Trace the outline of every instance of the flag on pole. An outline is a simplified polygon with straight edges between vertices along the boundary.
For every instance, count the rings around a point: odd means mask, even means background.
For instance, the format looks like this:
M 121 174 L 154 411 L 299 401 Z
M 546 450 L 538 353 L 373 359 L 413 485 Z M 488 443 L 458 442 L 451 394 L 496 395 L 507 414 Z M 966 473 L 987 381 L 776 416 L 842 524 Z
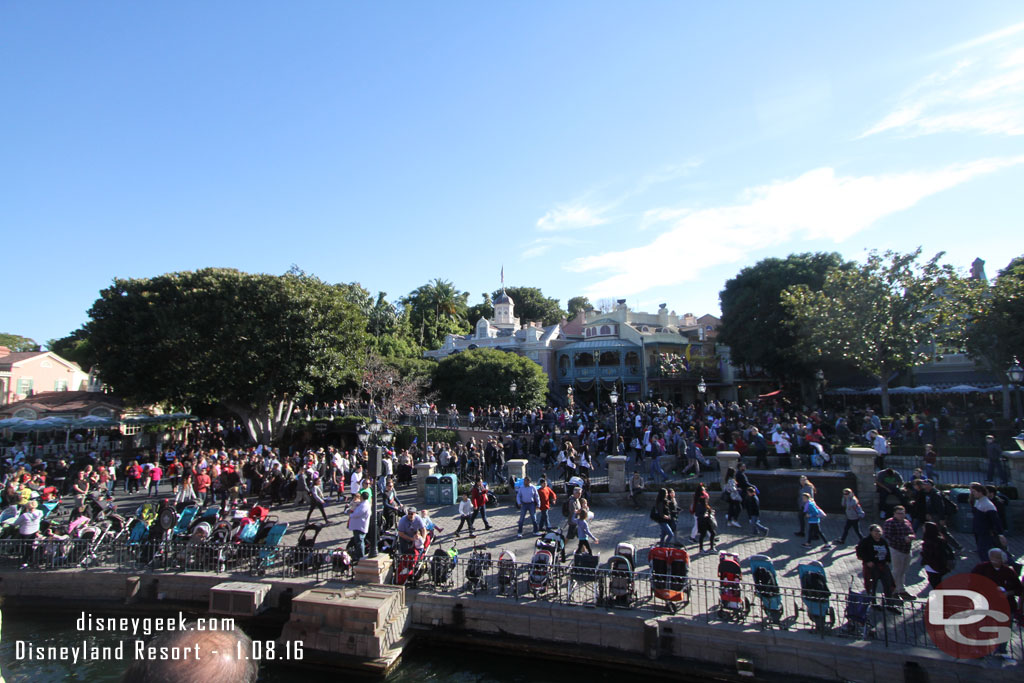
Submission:
M 502 264 L 501 271 L 501 281 L 502 289 L 504 289 L 504 277 L 503 266 Z

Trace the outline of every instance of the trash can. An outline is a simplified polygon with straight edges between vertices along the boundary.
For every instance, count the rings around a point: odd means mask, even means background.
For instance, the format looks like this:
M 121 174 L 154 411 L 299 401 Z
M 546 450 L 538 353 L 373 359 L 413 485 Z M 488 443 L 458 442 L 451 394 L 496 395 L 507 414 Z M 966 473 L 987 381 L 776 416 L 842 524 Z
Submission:
M 438 505 L 440 496 L 440 478 L 436 475 L 427 475 L 425 482 L 425 505 Z
M 440 477 L 439 486 L 439 497 L 438 504 L 443 505 L 451 505 L 457 503 L 458 499 L 458 477 L 454 474 L 445 474 Z

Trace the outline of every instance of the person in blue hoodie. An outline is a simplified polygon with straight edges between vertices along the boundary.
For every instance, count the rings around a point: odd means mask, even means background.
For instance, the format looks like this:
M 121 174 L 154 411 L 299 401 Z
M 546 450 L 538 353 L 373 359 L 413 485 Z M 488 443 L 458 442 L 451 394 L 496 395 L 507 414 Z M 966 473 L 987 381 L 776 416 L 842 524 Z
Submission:
M 801 545 L 808 548 L 812 547 L 812 541 L 820 538 L 823 543 L 823 547 L 827 548 L 831 547 L 831 543 L 822 535 L 820 528 L 820 523 L 822 518 L 827 516 L 826 513 L 819 508 L 809 493 L 802 494 L 803 501 L 803 510 L 807 524 L 807 541 Z

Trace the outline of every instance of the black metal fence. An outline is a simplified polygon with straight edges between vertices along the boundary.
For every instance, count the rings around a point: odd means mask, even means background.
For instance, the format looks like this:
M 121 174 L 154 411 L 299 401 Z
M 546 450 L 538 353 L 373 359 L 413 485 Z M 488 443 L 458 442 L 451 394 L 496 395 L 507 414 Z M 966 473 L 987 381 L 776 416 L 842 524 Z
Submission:
M 836 637 L 875 642 L 882 644 L 935 648 L 926 630 L 926 600 L 905 601 L 865 595 L 852 584 L 844 589 L 819 591 L 783 586 L 767 586 L 754 583 L 695 578 L 680 579 L 647 571 L 629 572 L 607 568 L 585 568 L 560 564 L 542 565 L 520 562 L 501 562 L 497 556 L 462 554 L 454 564 L 437 555 L 413 562 L 411 557 L 397 557 L 391 582 L 434 593 L 464 596 L 487 595 L 525 602 L 544 601 L 557 604 L 614 610 L 671 613 L 682 618 L 711 624 L 728 622 L 753 628 L 811 632 L 823 638 Z M 1013 623 L 1008 651 L 1019 660 L 1024 656 L 1024 633 L 1019 622 Z

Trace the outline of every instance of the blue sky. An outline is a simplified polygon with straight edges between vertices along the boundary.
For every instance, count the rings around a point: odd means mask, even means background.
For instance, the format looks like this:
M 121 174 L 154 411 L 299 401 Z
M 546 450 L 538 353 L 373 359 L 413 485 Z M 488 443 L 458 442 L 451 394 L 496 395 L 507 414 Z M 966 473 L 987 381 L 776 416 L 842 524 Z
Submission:
M 948 261 L 965 269 L 980 255 L 991 275 L 1024 250 L 1024 8 L 1007 2 L 785 3 L 587 2 L 492 3 L 184 2 L 146 3 L 0 3 L 0 136 L 0 228 L 7 246 L 7 295 L 0 307 L 0 330 L 46 340 L 72 332 L 110 280 L 215 266 L 281 274 L 294 264 L 329 281 L 357 281 L 394 299 L 435 277 L 450 279 L 475 302 L 495 287 L 503 264 L 507 284 L 537 286 L 563 302 L 578 294 L 654 309 L 662 301 L 679 312 L 718 313 L 718 291 L 739 269 L 766 257 L 831 249 L 857 259 L 869 248 L 948 252 Z

